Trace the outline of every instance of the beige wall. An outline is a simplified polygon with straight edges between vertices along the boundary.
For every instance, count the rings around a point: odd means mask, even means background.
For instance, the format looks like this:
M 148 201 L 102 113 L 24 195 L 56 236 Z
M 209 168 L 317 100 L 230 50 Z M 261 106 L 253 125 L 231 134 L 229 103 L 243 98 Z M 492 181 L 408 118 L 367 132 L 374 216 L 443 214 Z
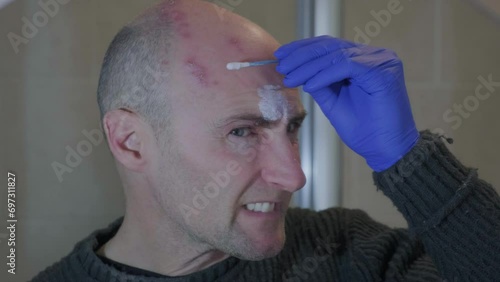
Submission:
M 399 14 L 393 14 L 390 21 L 378 31 L 374 28 L 369 36 L 370 44 L 394 49 L 404 61 L 408 89 L 417 125 L 420 129 L 443 129 L 447 135 L 454 137 L 455 141 L 451 148 L 465 164 L 479 168 L 479 176 L 490 182 L 496 187 L 500 187 L 500 151 L 497 146 L 500 142 L 500 127 L 498 123 L 500 116 L 500 87 L 496 88 L 489 98 L 479 102 L 476 110 L 470 112 L 469 118 L 463 118 L 460 126 L 454 121 L 449 123 L 443 119 L 443 114 L 455 104 L 463 104 L 464 99 L 472 105 L 476 87 L 480 84 L 478 76 L 486 78 L 491 74 L 495 82 L 500 82 L 500 23 L 477 10 L 467 1 L 444 0 L 424 1 L 400 0 Z M 392 226 L 406 226 L 406 222 L 388 199 L 374 188 L 370 171 L 362 159 L 344 147 L 343 152 L 344 162 L 342 204 L 347 207 L 364 209 L 376 219 Z M 355 40 L 357 27 L 364 31 L 367 24 L 374 19 L 370 11 L 388 10 L 387 5 L 395 0 L 374 1 L 350 0 L 345 3 L 345 20 L 344 33 L 346 38 Z M 483 89 L 483 94 L 489 92 Z
M 19 0 L 0 11 L 0 80 L 2 125 L 0 146 L 2 150 L 1 160 L 2 176 L 9 168 L 18 174 L 18 191 L 17 270 L 16 277 L 7 276 L 2 266 L 0 281 L 25 281 L 69 252 L 77 242 L 94 230 L 103 227 L 123 213 L 123 197 L 114 164 L 104 142 L 91 145 L 92 152 L 81 160 L 71 173 L 63 174 L 61 183 L 50 165 L 54 162 L 64 163 L 67 153 L 66 146 L 75 149 L 90 140 L 81 132 L 99 129 L 96 89 L 101 62 L 108 44 L 121 26 L 155 0 L 107 0 L 73 1 L 61 6 L 59 10 L 27 43 L 19 46 L 19 54 L 15 53 L 6 35 L 10 32 L 22 35 L 22 17 L 32 18 L 33 14 L 42 10 L 37 1 Z M 245 0 L 233 1 L 219 0 L 230 9 L 251 19 L 261 25 L 282 42 L 293 40 L 295 33 L 295 7 L 290 0 Z M 4 205 L 6 190 L 0 188 L 0 217 L 3 221 L 6 217 Z M 0 255 L 8 254 L 4 231 L 0 230 Z

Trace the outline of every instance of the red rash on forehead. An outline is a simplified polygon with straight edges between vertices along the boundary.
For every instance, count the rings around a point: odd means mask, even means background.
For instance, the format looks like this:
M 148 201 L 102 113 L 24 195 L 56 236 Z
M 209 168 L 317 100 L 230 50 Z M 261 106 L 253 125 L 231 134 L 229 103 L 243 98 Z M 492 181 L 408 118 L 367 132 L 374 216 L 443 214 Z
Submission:
M 243 50 L 241 41 L 238 38 L 234 37 L 230 37 L 228 40 L 230 46 L 241 52 L 245 51 Z
M 169 9 L 173 7 L 166 6 L 161 9 L 161 15 L 165 21 L 172 21 L 175 27 L 177 32 L 182 38 L 187 39 L 191 38 L 191 32 L 189 28 L 190 26 L 188 22 L 188 18 L 186 13 L 182 11 L 175 9 Z M 174 2 L 170 2 L 174 4 L 169 4 L 174 6 L 175 2 Z
M 207 70 L 206 66 L 202 65 L 193 58 L 189 58 L 185 61 L 185 66 L 186 64 L 187 68 L 190 73 L 197 81 L 201 86 L 208 86 Z
M 170 15 L 172 19 L 176 22 L 183 21 L 186 19 L 186 15 L 185 13 L 180 11 L 175 11 L 175 10 L 170 14 L 172 15 Z
M 191 33 L 188 31 L 183 31 L 179 34 L 185 39 L 187 39 L 191 38 Z
M 165 3 L 161 9 L 161 14 L 164 19 L 169 19 L 171 16 L 171 10 L 174 5 L 175 7 L 176 1 L 174 0 L 170 0 Z
M 182 37 L 186 39 L 191 38 L 191 33 L 189 29 L 189 24 L 187 20 L 187 17 L 185 13 L 180 11 L 173 11 L 171 15 L 171 17 L 173 20 L 177 30 L 178 34 Z

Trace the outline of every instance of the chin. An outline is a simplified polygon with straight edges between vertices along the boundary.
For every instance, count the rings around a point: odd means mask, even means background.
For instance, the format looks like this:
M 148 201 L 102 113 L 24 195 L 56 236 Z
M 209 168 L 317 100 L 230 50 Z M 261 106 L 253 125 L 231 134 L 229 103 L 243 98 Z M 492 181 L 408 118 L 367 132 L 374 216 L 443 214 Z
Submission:
M 285 242 L 285 234 L 280 235 L 271 240 L 269 238 L 258 238 L 262 240 L 250 239 L 248 243 L 243 245 L 247 246 L 241 250 L 240 254 L 236 255 L 238 258 L 253 261 L 257 261 L 273 257 L 279 254 L 282 250 L 284 246 Z
M 283 248 L 283 243 L 282 245 L 276 246 L 272 247 L 274 248 L 267 249 L 264 251 L 259 252 L 254 254 L 254 256 L 252 257 L 247 258 L 247 260 L 252 260 L 257 261 L 265 259 L 274 257 L 280 253 Z

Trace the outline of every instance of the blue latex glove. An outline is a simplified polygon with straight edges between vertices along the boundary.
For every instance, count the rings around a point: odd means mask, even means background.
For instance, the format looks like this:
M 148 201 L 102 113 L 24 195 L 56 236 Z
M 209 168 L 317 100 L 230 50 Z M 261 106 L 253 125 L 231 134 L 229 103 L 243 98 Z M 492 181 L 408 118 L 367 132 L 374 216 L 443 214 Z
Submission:
M 284 85 L 288 87 L 297 87 L 303 85 L 304 90 L 312 95 L 345 144 L 364 158 L 372 169 L 378 172 L 387 169 L 408 153 L 418 140 L 419 134 L 414 122 L 405 84 L 402 62 L 393 51 L 359 44 L 327 36 L 296 41 L 282 46 L 274 54 L 279 61 L 276 70 L 285 76 Z

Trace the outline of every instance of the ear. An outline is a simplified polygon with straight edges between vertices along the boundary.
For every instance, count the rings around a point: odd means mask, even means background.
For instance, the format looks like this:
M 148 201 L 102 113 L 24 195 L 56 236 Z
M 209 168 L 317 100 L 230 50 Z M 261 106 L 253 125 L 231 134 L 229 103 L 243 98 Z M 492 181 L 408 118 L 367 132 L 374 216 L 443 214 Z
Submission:
M 144 171 L 149 161 L 150 154 L 147 153 L 153 149 L 149 145 L 151 133 L 146 123 L 143 122 L 138 115 L 128 110 L 122 109 L 110 111 L 103 117 L 104 130 L 107 137 L 109 147 L 116 160 L 128 169 L 139 172 Z

